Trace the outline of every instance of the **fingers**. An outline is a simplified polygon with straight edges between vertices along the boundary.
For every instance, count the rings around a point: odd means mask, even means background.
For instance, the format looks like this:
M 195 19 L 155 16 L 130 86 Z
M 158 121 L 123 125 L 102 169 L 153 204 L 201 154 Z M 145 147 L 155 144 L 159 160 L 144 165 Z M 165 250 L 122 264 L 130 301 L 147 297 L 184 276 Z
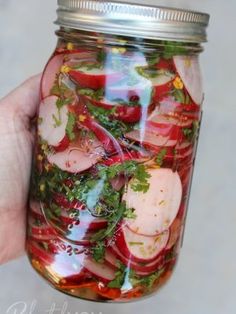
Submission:
M 8 108 L 8 110 L 12 110 L 14 112 L 21 112 L 28 118 L 32 118 L 35 116 L 40 99 L 39 93 L 40 89 L 40 84 L 41 74 L 40 74 L 30 78 L 5 97 L 0 101 L 1 106 L 4 106 Z

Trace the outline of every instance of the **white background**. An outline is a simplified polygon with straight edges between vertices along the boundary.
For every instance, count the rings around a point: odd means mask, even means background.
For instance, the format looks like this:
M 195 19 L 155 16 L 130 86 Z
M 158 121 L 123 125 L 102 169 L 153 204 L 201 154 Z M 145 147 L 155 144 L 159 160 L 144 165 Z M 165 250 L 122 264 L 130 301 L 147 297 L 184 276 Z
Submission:
M 236 25 L 235 18 L 236 0 L 194 0 L 164 1 L 152 0 L 145 3 L 177 6 L 205 11 L 211 13 L 211 21 L 209 31 L 209 43 L 205 45 L 206 50 L 201 58 L 206 94 L 203 123 L 191 199 L 184 244 L 180 260 L 175 273 L 170 282 L 155 296 L 144 301 L 124 305 L 98 304 L 77 300 L 56 292 L 34 273 L 25 258 L 13 262 L 0 268 L 0 314 L 5 314 L 11 305 L 19 301 L 25 302 L 28 307 L 24 313 L 44 313 L 55 301 L 58 307 L 62 307 L 64 302 L 69 302 L 67 311 L 71 314 L 84 312 L 91 313 L 116 314 L 121 313 L 143 313 L 152 314 L 156 313 L 173 314 L 236 314 L 236 252 L 235 248 L 236 230 L 236 208 L 235 204 L 236 186 L 236 142 L 235 138 L 236 130 L 236 105 L 235 101 L 236 87 L 235 73 L 236 69 L 236 42 L 235 35 Z M 0 96 L 4 95 L 28 76 L 41 71 L 53 49 L 56 43 L 56 38 L 54 34 L 55 27 L 51 22 L 55 20 L 56 0 L 0 0 Z M 35 309 L 30 312 L 30 305 L 35 299 L 37 303 Z

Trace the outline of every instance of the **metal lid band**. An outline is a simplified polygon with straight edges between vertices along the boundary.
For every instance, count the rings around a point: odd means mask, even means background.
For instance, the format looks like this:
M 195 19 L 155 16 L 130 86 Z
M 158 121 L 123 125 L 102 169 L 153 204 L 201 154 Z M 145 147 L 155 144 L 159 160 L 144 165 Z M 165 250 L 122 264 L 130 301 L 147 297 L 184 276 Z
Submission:
M 111 1 L 77 0 L 58 0 L 58 16 L 56 24 L 66 27 L 88 31 L 94 31 L 103 33 L 151 39 L 171 40 L 176 41 L 200 43 L 207 41 L 206 29 L 209 22 L 209 14 L 192 11 L 171 8 L 116 2 Z

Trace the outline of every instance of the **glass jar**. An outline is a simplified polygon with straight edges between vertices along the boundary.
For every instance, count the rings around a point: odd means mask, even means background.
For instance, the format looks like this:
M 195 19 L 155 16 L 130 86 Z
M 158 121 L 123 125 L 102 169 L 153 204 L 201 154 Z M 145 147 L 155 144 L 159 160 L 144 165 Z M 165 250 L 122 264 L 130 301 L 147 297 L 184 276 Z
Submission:
M 57 46 L 44 71 L 41 84 L 41 101 L 38 112 L 37 136 L 29 205 L 27 249 L 32 266 L 58 290 L 80 298 L 99 301 L 128 301 L 150 295 L 165 283 L 171 275 L 176 264 L 181 246 L 201 117 L 203 96 L 198 56 L 202 49 L 200 43 L 206 40 L 205 30 L 210 16 L 204 14 L 165 8 L 107 2 L 59 0 L 58 21 L 61 27 L 57 32 L 59 39 Z

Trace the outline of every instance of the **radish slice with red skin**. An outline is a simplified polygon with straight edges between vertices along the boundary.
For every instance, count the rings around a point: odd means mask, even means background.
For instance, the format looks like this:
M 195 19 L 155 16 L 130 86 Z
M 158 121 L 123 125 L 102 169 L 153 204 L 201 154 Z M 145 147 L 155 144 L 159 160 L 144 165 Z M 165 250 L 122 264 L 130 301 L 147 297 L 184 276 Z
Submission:
M 51 219 L 48 219 L 48 224 L 54 229 L 57 234 L 57 236 L 62 237 L 62 238 L 67 240 L 76 245 L 83 246 L 88 246 L 92 245 L 91 239 L 94 235 L 94 232 L 92 232 L 88 230 L 72 224 L 66 226 L 62 224 L 59 224 L 57 220 L 53 219 L 49 218 Z
M 164 114 L 169 115 L 175 113 L 177 113 L 185 115 L 190 114 L 190 113 L 195 114 L 195 117 L 198 116 L 199 112 L 200 112 L 201 108 L 200 106 L 193 103 L 187 104 L 183 104 L 175 101 L 169 97 L 165 97 L 160 103 L 158 109 L 159 114 Z
M 158 235 L 168 229 L 174 220 L 178 213 L 182 197 L 182 186 L 180 178 L 177 172 L 173 172 L 172 169 L 164 168 L 154 169 L 147 170 L 151 177 L 148 181 L 150 185 L 148 190 L 146 193 L 133 191 L 132 186 L 132 179 L 129 185 L 126 193 L 124 194 L 123 199 L 126 203 L 127 207 L 134 209 L 135 218 L 131 219 L 126 218 L 125 222 L 132 231 L 141 235 L 150 236 Z
M 56 233 L 53 228 L 50 227 L 52 226 L 45 224 L 43 224 L 39 226 L 34 224 L 34 221 L 31 219 L 29 219 L 29 225 L 31 229 L 32 234 L 43 235 L 48 236 L 52 236 L 56 235 Z
M 110 182 L 114 190 L 119 191 L 122 189 L 127 182 L 127 178 L 123 175 L 121 175 L 117 176 L 117 177 L 110 180 Z
M 117 258 L 110 250 L 106 249 L 104 258 L 107 263 L 111 268 L 115 269 L 115 270 L 119 268 L 119 262 Z
M 124 153 L 123 156 L 118 155 L 118 154 L 109 158 L 109 159 L 103 161 L 102 164 L 107 165 L 105 166 L 110 166 L 115 164 L 119 164 L 125 161 L 131 161 L 133 160 L 143 162 L 141 161 L 145 160 L 149 158 L 145 158 L 138 152 L 132 151 L 130 152 Z
M 76 67 L 83 62 L 95 62 L 96 60 L 96 54 L 94 51 L 90 51 L 81 49 L 82 50 L 74 51 L 68 51 L 67 55 L 66 53 L 64 59 L 64 64 L 70 67 Z
M 32 200 L 30 200 L 29 207 L 30 213 L 34 218 L 39 220 L 43 222 L 46 222 L 45 218 L 42 212 L 41 207 L 39 202 Z
M 57 152 L 59 153 L 49 155 L 47 156 L 48 160 L 51 164 L 55 165 L 61 169 L 61 170 L 66 171 L 72 173 L 79 173 L 84 171 L 90 168 L 97 163 L 104 153 L 104 152 L 101 146 L 93 147 L 94 150 L 92 152 L 92 146 L 90 152 L 86 152 L 82 150 L 77 147 L 70 146 L 69 148 L 62 152 Z
M 76 200 L 72 201 L 68 201 L 65 195 L 57 193 L 54 193 L 53 195 L 53 199 L 56 203 L 58 205 L 66 209 L 70 209 L 83 210 L 85 209 L 85 205 L 80 202 L 81 201 Z
M 168 230 L 158 235 L 153 237 L 140 235 L 131 231 L 124 223 L 119 226 L 118 231 L 116 237 L 116 242 L 117 246 L 127 258 L 131 258 L 134 261 L 142 263 L 145 262 L 151 262 L 157 259 L 158 256 L 163 250 L 166 246 L 169 239 L 169 232 Z
M 148 118 L 147 121 L 153 123 L 154 125 L 156 124 L 175 125 L 181 127 L 191 127 L 193 120 L 188 118 L 189 117 L 179 115 L 178 113 L 171 113 L 171 112 L 167 114 L 161 114 L 158 108 L 154 110 Z
M 176 139 L 172 140 L 170 140 L 168 136 L 164 136 L 160 135 L 156 132 L 147 128 L 146 127 L 143 134 L 141 134 L 140 130 L 134 130 L 130 132 L 125 134 L 125 137 L 133 141 L 139 142 L 143 144 L 143 145 L 152 146 L 156 147 L 154 146 L 160 147 L 158 146 L 165 147 L 173 147 L 176 145 L 177 141 Z
M 122 79 L 123 75 L 121 73 L 107 70 L 105 69 L 100 69 L 96 68 L 89 70 L 88 71 L 86 67 L 82 67 L 78 69 L 80 70 L 73 70 L 73 69 L 69 71 L 69 75 L 73 81 L 74 81 L 79 84 L 80 87 L 89 88 L 97 90 L 97 89 L 106 88 L 108 85 L 113 84 Z
M 27 248 L 28 252 L 32 254 L 37 261 L 38 259 L 42 262 L 48 265 L 52 264 L 54 261 L 54 255 L 53 255 L 49 253 L 44 249 L 37 243 L 34 241 L 30 240 L 27 244 Z
M 170 235 L 168 243 L 166 247 L 166 250 L 168 250 L 172 248 L 176 243 L 179 239 L 181 234 L 181 231 L 183 227 L 183 222 L 178 218 L 176 218 L 170 227 Z
M 39 107 L 39 119 L 38 130 L 39 134 L 42 138 L 44 140 L 50 145 L 56 147 L 60 145 L 66 136 L 66 129 L 68 121 L 68 106 L 63 106 L 59 112 L 57 105 L 57 101 L 60 99 L 56 96 L 49 96 L 42 101 Z M 55 120 L 56 118 L 59 120 L 59 124 L 57 125 Z
M 117 119 L 122 121 L 126 123 L 135 123 L 139 121 L 140 121 L 142 113 L 142 107 L 138 105 L 134 106 L 122 105 L 114 101 L 113 102 L 106 99 L 103 99 L 99 101 L 92 99 L 91 97 L 85 96 L 84 98 L 88 100 L 95 106 L 103 108 L 109 110 L 111 110 L 115 108 L 115 114 L 111 114 Z
M 118 85 L 108 86 L 106 89 L 106 98 L 113 100 L 117 99 L 121 99 L 125 101 L 129 101 L 132 96 L 138 96 L 140 99 L 141 105 L 144 101 L 147 106 L 147 102 L 152 103 L 153 100 L 156 101 L 160 100 L 163 97 L 170 91 L 172 85 L 171 82 L 173 81 L 174 75 L 171 73 L 163 73 L 154 78 L 146 79 L 139 76 L 140 80 L 136 85 L 129 85 L 122 82 Z M 149 92 L 149 98 L 148 95 L 148 90 Z
M 95 261 L 90 257 L 85 257 L 85 258 L 83 262 L 84 268 L 85 268 L 99 279 L 100 279 L 105 282 L 109 282 L 115 279 L 115 270 L 110 267 L 111 266 L 104 264 L 106 263 L 99 263 Z
M 84 97 L 80 97 L 80 101 L 77 107 L 72 106 L 71 110 L 78 116 L 83 118 L 78 123 L 78 127 L 81 128 L 81 125 L 82 126 L 91 131 L 95 134 L 96 138 L 101 142 L 103 147 L 106 152 L 110 154 L 115 152 L 120 154 L 122 157 L 123 153 L 123 152 L 121 147 L 119 143 L 114 137 L 112 134 L 111 134 L 91 117 L 85 104 L 85 100 Z
M 175 56 L 173 57 L 175 66 L 177 71 L 183 82 L 186 88 L 192 99 L 195 103 L 199 105 L 202 103 L 203 99 L 203 91 L 201 75 L 200 64 L 199 66 L 198 56 L 194 55 L 190 56 Z
M 145 276 L 149 275 L 154 272 L 161 268 L 163 264 L 163 260 L 164 260 L 162 255 L 159 256 L 156 260 L 149 263 L 138 263 L 134 261 L 130 258 L 125 257 L 123 254 L 118 248 L 116 245 L 112 245 L 114 246 L 108 248 L 107 251 L 114 255 L 120 261 L 129 268 L 134 270 L 138 275 Z M 114 259 L 110 258 L 109 261 L 111 264 Z M 114 263 L 113 263 L 114 268 L 118 264 Z M 106 254 L 105 257 L 106 259 Z
M 89 232 L 92 231 L 96 231 L 105 228 L 107 225 L 107 220 L 103 219 L 104 218 L 99 218 L 91 216 L 91 214 L 86 212 L 81 212 L 79 217 L 77 219 L 75 218 L 70 217 L 66 211 L 62 209 L 62 213 L 59 218 L 60 219 L 66 224 L 73 224 L 73 229 L 78 228 L 84 231 L 84 230 Z
M 46 66 L 42 76 L 41 83 L 41 98 L 43 99 L 50 95 L 50 93 L 55 81 L 56 81 L 57 75 L 58 74 L 60 73 L 60 69 L 63 64 L 63 62 L 64 54 L 58 54 L 56 55 L 55 55 L 51 58 Z

